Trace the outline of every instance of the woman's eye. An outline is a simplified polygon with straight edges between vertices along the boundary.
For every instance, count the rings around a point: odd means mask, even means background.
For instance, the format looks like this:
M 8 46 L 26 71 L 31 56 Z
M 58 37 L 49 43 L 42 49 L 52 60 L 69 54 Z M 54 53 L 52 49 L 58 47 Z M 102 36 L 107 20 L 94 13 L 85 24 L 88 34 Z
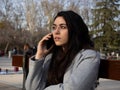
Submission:
M 52 26 L 52 29 L 55 30 L 57 28 L 54 26 Z
M 62 30 L 63 29 L 66 29 L 68 27 L 64 26 L 60 26 Z

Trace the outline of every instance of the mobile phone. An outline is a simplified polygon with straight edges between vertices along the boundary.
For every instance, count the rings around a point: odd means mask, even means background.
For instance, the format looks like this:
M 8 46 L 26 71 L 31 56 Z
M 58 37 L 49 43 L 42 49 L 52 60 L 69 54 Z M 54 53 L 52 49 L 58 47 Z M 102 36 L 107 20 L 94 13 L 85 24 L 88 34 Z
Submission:
M 54 43 L 53 36 L 54 35 L 52 35 L 50 39 L 46 41 L 46 46 L 48 50 Z

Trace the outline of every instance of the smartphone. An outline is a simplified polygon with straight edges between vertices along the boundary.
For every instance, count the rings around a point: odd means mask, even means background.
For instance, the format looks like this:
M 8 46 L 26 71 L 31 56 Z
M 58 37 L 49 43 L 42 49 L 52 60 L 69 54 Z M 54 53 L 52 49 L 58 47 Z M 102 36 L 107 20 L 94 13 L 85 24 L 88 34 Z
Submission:
M 54 35 L 52 35 L 50 39 L 46 41 L 46 46 L 48 50 L 54 43 L 53 36 Z

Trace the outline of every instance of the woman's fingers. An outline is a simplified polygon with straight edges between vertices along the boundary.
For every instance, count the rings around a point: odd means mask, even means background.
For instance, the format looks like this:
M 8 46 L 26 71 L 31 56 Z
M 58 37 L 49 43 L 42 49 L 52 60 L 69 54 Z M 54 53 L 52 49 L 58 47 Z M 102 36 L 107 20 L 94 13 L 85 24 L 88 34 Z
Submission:
M 48 52 L 49 54 L 49 51 L 54 47 L 52 46 L 51 48 L 47 49 L 45 45 L 46 45 L 46 41 L 50 39 L 52 34 L 53 33 L 50 33 L 46 35 L 39 41 L 37 51 L 37 57 L 38 59 L 39 55 L 42 55 L 42 56 L 47 54 Z M 41 56 L 40 56 L 40 57 L 41 57 Z
M 51 38 L 52 33 L 47 34 L 44 38 L 45 40 L 49 40 L 49 38 Z

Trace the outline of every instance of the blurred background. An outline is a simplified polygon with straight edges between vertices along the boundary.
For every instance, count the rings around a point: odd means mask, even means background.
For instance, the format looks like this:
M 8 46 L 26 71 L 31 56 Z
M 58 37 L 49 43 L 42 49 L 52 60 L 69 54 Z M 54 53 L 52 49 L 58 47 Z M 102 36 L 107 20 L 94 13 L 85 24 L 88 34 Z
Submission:
M 36 47 L 39 40 L 46 34 L 50 32 L 51 32 L 51 26 L 53 21 L 52 21 L 57 12 L 61 11 L 62 10 L 72 10 L 76 12 L 81 15 L 87 25 L 89 29 L 91 38 L 94 43 L 93 46 L 94 44 L 95 49 L 99 51 L 101 56 L 101 59 L 115 60 L 117 62 L 120 58 L 120 0 L 0 0 L 0 90 L 21 90 L 24 84 L 23 83 L 23 72 L 22 67 L 18 67 L 12 66 L 12 55 L 15 54 L 19 56 L 22 54 L 23 55 L 24 50 L 24 46 L 27 42 L 28 43 L 33 51 L 33 52 L 36 51 Z M 98 88 L 95 90 L 120 90 L 120 81 L 115 80 L 103 79 L 100 78 L 98 85 Z M 115 64 L 118 66 L 119 63 Z M 116 69 L 119 70 L 119 68 Z M 17 87 L 16 89 L 14 88 Z
M 29 43 L 33 49 L 36 46 L 38 41 L 47 33 L 51 31 L 51 27 L 53 17 L 57 14 L 56 13 L 62 10 L 73 10 L 81 15 L 85 22 L 88 26 L 90 32 L 91 38 L 94 42 L 95 49 L 97 49 L 101 54 L 101 58 L 110 58 L 109 56 L 114 56 L 111 58 L 117 59 L 119 59 L 120 51 L 120 0 L 0 0 L 0 56 L 7 54 L 11 51 L 12 54 L 16 48 L 17 50 L 17 54 L 22 54 L 23 52 L 23 46 L 25 43 Z

